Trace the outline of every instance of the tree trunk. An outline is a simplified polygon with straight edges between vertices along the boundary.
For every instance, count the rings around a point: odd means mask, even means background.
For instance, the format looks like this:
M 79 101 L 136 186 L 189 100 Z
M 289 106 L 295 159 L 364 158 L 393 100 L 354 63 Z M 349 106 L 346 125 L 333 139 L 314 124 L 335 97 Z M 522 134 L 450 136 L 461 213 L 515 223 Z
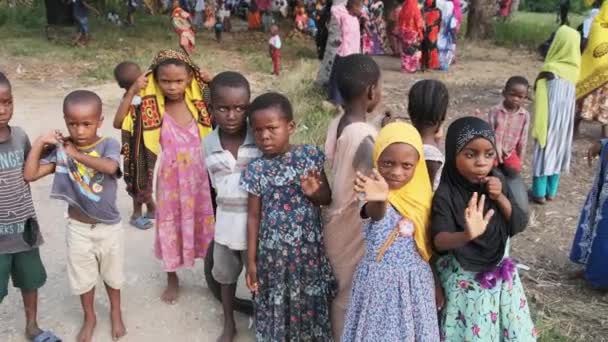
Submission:
M 490 37 L 492 33 L 492 21 L 497 13 L 498 8 L 496 0 L 470 0 L 466 37 L 470 39 L 486 39 Z

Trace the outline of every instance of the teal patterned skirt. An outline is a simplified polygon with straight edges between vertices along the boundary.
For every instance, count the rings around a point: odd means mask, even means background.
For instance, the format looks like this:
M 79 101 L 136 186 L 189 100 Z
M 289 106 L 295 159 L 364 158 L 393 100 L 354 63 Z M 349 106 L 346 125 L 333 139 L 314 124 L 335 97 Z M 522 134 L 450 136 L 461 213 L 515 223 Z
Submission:
M 465 271 L 451 253 L 438 258 L 436 263 L 439 277 L 445 293 L 445 305 L 440 314 L 440 333 L 441 341 L 478 341 L 489 342 L 516 341 L 521 342 L 536 341 L 537 331 L 531 319 L 529 307 L 517 270 L 512 274 L 511 281 L 498 280 L 493 289 L 482 288 L 476 280 L 477 273 Z

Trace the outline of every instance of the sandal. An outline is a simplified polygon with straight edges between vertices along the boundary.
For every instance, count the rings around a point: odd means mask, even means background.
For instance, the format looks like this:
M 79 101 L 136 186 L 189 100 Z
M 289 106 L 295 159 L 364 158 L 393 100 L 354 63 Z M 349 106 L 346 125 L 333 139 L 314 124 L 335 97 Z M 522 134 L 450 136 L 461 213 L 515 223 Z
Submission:
M 536 204 L 543 205 L 546 203 L 546 199 L 544 198 L 539 198 L 533 197 L 532 199 Z
M 51 332 L 49 331 L 44 331 L 38 335 L 33 339 L 32 338 L 32 342 L 59 342 L 63 341 Z
M 155 220 L 155 215 L 154 213 L 146 212 L 143 217 L 144 217 L 149 220 Z
M 146 230 L 152 228 L 153 224 L 149 219 L 144 216 L 141 216 L 137 218 L 131 218 L 130 223 L 130 224 L 138 229 L 142 230 Z

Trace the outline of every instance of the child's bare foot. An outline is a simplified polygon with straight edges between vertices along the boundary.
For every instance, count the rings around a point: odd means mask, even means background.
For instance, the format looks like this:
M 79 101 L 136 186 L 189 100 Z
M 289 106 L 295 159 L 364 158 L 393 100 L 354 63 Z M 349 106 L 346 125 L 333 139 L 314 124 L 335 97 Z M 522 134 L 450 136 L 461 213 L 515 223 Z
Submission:
M 85 319 L 85 320 L 77 337 L 77 342 L 88 342 L 92 341 L 92 337 L 96 326 L 96 317 L 92 317 L 91 319 Z
M 127 332 L 124 324 L 120 310 L 114 310 L 117 312 L 112 312 L 110 317 L 111 319 L 111 324 L 112 330 L 111 334 L 113 341 L 117 341 L 118 340 L 122 337 L 126 335 Z
M 220 342 L 232 342 L 234 339 L 236 335 L 236 330 L 234 321 L 232 322 L 225 322 L 224 328 L 222 334 L 218 339 L 217 341 Z
M 178 296 L 179 282 L 176 272 L 172 272 L 167 274 L 167 286 L 162 295 L 161 294 L 161 298 L 165 303 L 170 304 L 175 304 Z
M 26 338 L 29 340 L 34 340 L 34 338 L 41 334 L 43 331 L 38 327 L 37 322 L 31 322 L 26 325 L 25 332 Z

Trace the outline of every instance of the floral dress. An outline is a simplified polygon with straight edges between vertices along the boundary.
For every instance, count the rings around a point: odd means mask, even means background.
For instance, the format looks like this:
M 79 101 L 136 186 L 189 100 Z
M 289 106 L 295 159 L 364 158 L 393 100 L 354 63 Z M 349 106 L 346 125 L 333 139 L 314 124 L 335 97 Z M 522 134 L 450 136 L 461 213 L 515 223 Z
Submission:
M 326 256 L 323 242 L 320 209 L 306 198 L 300 186 L 300 177 L 312 169 L 323 170 L 325 157 L 319 148 L 307 145 L 295 146 L 288 152 L 270 159 L 262 158 L 253 161 L 244 172 L 241 181 L 241 187 L 249 193 L 261 197 L 262 206 L 257 249 L 257 272 L 259 291 L 254 298 L 254 315 L 257 341 L 331 341 L 329 313 L 329 303 L 335 291 L 335 284 L 330 266 Z

